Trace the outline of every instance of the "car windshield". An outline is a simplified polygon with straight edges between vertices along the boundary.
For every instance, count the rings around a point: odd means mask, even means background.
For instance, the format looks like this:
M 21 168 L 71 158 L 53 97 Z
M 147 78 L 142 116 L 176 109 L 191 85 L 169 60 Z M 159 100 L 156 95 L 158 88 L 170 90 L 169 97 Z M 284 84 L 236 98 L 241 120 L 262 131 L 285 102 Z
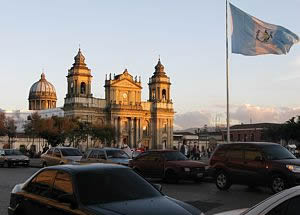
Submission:
M 115 168 L 113 169 L 106 169 L 94 171 L 82 172 L 77 174 L 76 177 L 77 182 L 80 201 L 85 205 L 101 204 L 124 201 L 141 199 L 150 198 L 161 196 L 163 195 L 144 179 L 133 171 L 133 170 L 125 168 Z
M 77 149 L 67 148 L 65 149 L 60 149 L 64 157 L 65 156 L 82 156 L 81 152 Z
M 263 151 L 266 156 L 267 160 L 275 160 L 292 159 L 296 159 L 296 157 L 289 151 L 285 148 L 279 145 L 267 145 L 263 146 Z
M 129 158 L 128 154 L 121 150 L 106 150 L 107 156 L 109 158 L 120 158 L 129 159 Z
M 188 158 L 180 152 L 176 151 L 172 152 L 168 152 L 164 153 L 164 155 L 167 161 L 175 161 L 184 160 L 188 160 Z
M 5 151 L 5 155 L 24 155 L 18 150 L 5 150 L 4 153 Z

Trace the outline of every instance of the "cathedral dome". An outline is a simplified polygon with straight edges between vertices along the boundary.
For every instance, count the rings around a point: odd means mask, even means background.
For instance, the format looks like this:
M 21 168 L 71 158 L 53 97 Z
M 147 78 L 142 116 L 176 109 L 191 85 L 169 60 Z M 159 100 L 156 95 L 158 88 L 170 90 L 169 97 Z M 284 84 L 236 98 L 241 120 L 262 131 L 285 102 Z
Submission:
M 45 75 L 43 72 L 41 75 L 41 79 L 33 84 L 30 89 L 29 96 L 29 104 L 30 102 L 29 109 L 32 110 L 39 110 L 53 108 L 56 106 L 56 100 L 57 100 L 55 87 L 49 82 L 46 80 Z

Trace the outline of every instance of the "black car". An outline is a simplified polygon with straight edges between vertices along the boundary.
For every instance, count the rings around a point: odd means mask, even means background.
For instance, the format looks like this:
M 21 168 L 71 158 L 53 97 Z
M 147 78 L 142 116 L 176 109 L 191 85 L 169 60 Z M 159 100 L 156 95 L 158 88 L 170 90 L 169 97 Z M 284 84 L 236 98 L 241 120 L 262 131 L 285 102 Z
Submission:
M 9 215 L 90 215 L 160 215 L 164 215 L 168 214 L 173 215 L 201 215 L 200 211 L 192 206 L 180 201 L 173 199 L 162 194 L 158 185 L 152 185 L 128 167 L 115 164 L 91 164 L 87 165 L 67 165 L 48 167 L 39 171 L 29 178 L 26 182 L 15 186 L 11 193 L 10 205 L 7 211 Z
M 212 171 L 216 182 L 216 186 L 221 190 L 229 189 L 232 184 L 245 184 L 251 187 L 258 186 L 269 186 L 275 194 L 291 186 L 300 185 L 300 160 L 295 157 L 294 155 L 281 145 L 274 143 L 263 143 L 243 142 L 241 143 L 223 144 L 218 146 L 210 158 L 210 168 Z

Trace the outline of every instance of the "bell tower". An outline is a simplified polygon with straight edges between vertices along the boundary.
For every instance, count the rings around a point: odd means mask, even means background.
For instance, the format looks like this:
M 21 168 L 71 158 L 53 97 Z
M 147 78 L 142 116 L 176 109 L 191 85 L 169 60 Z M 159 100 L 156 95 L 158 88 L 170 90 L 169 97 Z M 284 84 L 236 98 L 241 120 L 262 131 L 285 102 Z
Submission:
M 166 74 L 164 70 L 164 66 L 162 64 L 160 59 L 159 59 L 152 77 L 149 80 L 149 101 L 151 105 L 151 114 L 152 146 L 153 148 L 164 149 L 171 149 L 173 142 L 173 131 L 174 111 L 170 93 L 170 88 L 171 84 L 170 79 Z
M 73 65 L 68 71 L 67 79 L 68 85 L 67 93 L 66 98 L 77 97 L 83 97 L 90 98 L 92 97 L 91 90 L 91 82 L 92 78 L 91 71 L 86 65 L 85 62 L 85 58 L 82 53 L 80 47 L 79 50 L 77 54 L 74 58 L 75 62 Z
M 155 67 L 155 71 L 153 75 L 149 80 L 149 101 L 152 102 L 158 102 L 169 103 L 171 102 L 170 91 L 170 87 L 171 85 L 169 77 L 166 74 L 164 70 L 164 66 L 161 63 L 160 57 L 157 64 Z

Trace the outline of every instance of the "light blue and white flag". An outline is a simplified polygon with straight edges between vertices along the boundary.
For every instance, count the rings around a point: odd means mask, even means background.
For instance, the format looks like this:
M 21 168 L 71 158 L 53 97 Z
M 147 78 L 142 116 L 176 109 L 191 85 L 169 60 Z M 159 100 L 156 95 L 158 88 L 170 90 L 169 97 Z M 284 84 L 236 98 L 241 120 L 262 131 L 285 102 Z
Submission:
M 230 4 L 233 30 L 232 35 L 232 53 L 234 53 L 251 56 L 257 55 L 270 54 L 275 54 L 279 55 L 288 53 L 292 45 L 299 42 L 299 37 L 294 33 L 287 29 L 283 27 L 267 23 L 260 20 L 246 13 L 234 6 L 235 5 Z

